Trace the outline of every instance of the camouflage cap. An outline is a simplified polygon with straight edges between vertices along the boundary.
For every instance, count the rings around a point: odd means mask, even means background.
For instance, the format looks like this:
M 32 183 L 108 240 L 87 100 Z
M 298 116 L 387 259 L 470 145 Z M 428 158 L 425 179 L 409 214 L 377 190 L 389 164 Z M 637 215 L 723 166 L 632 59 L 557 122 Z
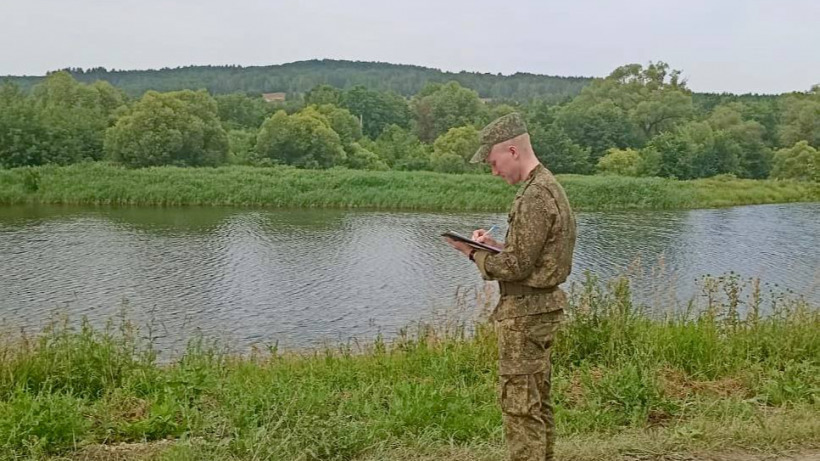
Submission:
M 514 112 L 498 118 L 483 128 L 479 135 L 481 145 L 470 161 L 472 163 L 479 163 L 485 161 L 493 146 L 497 144 L 508 140 L 520 135 L 527 133 L 526 123 L 520 113 Z

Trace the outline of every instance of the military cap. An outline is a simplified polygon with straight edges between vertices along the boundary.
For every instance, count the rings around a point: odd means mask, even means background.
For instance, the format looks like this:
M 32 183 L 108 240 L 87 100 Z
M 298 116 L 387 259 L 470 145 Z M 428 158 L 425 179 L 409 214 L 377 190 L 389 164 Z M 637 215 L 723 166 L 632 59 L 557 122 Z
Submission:
M 483 128 L 479 135 L 481 145 L 470 161 L 472 163 L 477 163 L 485 161 L 493 146 L 523 134 L 527 133 L 526 123 L 520 113 L 514 112 L 498 118 Z

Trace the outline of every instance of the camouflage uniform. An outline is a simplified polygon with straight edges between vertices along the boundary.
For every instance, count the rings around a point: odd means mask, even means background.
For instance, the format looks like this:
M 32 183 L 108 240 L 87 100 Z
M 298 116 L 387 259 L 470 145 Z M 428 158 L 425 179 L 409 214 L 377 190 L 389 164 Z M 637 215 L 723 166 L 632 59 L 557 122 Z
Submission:
M 550 395 L 550 353 L 555 334 L 562 320 L 567 295 L 557 286 L 565 281 L 570 272 L 576 236 L 575 220 L 564 191 L 551 172 L 539 164 L 530 174 L 517 193 L 508 217 L 509 228 L 505 240 L 504 250 L 498 254 L 480 251 L 473 256 L 484 279 L 499 281 L 501 297 L 491 316 L 498 333 L 500 389 L 500 400 L 509 461 L 553 459 L 554 423 Z M 483 161 L 493 145 L 527 132 L 524 123 L 519 114 L 509 114 L 488 125 L 481 133 L 482 145 L 472 161 Z

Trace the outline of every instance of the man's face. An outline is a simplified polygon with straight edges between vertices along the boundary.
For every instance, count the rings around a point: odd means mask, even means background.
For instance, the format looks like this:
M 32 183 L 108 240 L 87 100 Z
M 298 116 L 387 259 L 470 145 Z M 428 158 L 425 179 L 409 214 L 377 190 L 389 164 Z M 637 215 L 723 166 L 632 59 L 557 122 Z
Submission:
M 493 175 L 502 177 L 508 184 L 514 184 L 519 181 L 517 167 L 518 154 L 515 146 L 503 143 L 493 147 L 486 159 L 486 163 L 490 165 Z

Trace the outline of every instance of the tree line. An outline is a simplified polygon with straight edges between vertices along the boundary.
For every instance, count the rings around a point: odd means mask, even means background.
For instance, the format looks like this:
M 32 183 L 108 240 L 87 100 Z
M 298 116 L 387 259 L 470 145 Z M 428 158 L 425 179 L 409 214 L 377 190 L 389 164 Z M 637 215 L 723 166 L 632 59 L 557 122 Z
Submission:
M 27 91 L 10 81 L 0 86 L 0 166 L 11 167 L 106 160 L 132 167 L 166 165 L 189 166 L 215 166 L 227 164 L 268 165 L 283 164 L 306 168 L 340 167 L 381 170 L 427 170 L 456 173 L 486 170 L 467 162 L 477 147 L 479 129 L 494 118 L 516 110 L 526 115 L 534 148 L 541 160 L 555 173 L 602 174 L 669 177 L 687 179 L 729 174 L 745 178 L 790 178 L 818 181 L 820 166 L 820 88 L 774 96 L 693 95 L 676 70 L 661 62 L 645 66 L 634 64 L 618 67 L 607 77 L 590 81 L 577 96 L 558 102 L 550 98 L 525 101 L 480 99 L 479 92 L 456 81 L 427 83 L 410 96 L 360 85 L 344 88 L 322 83 L 282 101 L 268 102 L 258 95 L 245 93 L 213 94 L 205 90 L 148 91 L 138 98 L 103 80 L 85 84 L 66 71 L 53 73 Z
M 518 73 L 509 76 L 464 71 L 456 73 L 418 66 L 383 63 L 336 60 L 309 60 L 278 65 L 245 67 L 241 66 L 192 66 L 151 70 L 109 70 L 102 67 L 86 69 L 78 68 L 63 69 L 80 82 L 89 83 L 99 80 L 107 81 L 135 98 L 150 90 L 165 92 L 187 89 L 206 89 L 212 94 L 284 92 L 289 94 L 304 93 L 319 85 L 329 85 L 343 90 L 361 85 L 376 91 L 389 91 L 408 97 L 417 93 L 429 82 L 445 83 L 453 81 L 477 91 L 483 98 L 504 99 L 523 101 L 539 98 L 557 102 L 576 95 L 591 79 L 582 77 L 564 77 Z M 43 77 L 9 77 L 26 91 L 41 81 Z

